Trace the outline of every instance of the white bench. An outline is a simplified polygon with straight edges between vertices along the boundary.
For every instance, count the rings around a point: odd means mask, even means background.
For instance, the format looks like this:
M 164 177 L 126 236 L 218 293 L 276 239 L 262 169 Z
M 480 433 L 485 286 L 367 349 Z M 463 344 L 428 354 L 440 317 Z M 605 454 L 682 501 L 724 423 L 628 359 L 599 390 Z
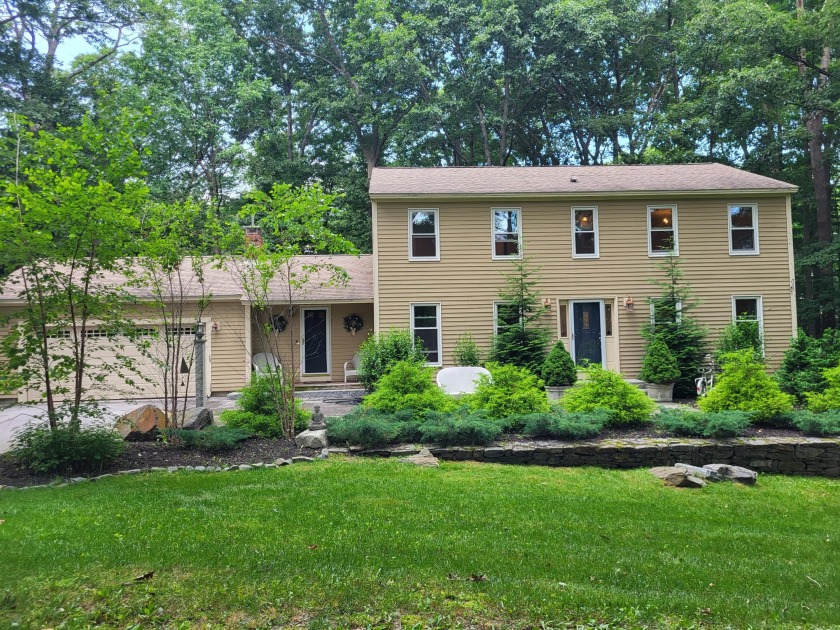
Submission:
M 454 395 L 474 393 L 481 375 L 486 375 L 489 379 L 490 373 L 487 369 L 480 367 L 468 367 L 453 367 L 441 369 L 437 375 L 437 384 L 445 393 Z

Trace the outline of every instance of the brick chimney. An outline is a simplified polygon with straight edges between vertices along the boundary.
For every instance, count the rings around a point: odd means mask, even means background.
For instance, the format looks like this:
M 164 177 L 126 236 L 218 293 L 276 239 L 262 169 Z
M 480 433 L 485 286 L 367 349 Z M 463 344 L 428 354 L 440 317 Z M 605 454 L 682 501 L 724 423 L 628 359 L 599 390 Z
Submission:
M 263 239 L 260 227 L 251 225 L 244 228 L 245 243 L 255 247 L 261 247 L 263 244 Z

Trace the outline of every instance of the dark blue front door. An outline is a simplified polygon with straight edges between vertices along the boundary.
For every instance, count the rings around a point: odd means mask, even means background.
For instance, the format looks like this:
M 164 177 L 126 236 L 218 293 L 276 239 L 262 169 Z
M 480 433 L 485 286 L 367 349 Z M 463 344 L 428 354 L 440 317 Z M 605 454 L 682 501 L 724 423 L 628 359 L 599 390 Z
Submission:
M 575 360 L 577 364 L 584 362 L 603 364 L 602 349 L 601 328 L 601 302 L 580 302 L 573 304 L 573 318 L 574 352 Z
M 306 309 L 304 317 L 304 360 L 303 373 L 309 374 L 329 373 L 328 364 L 327 339 L 327 309 Z

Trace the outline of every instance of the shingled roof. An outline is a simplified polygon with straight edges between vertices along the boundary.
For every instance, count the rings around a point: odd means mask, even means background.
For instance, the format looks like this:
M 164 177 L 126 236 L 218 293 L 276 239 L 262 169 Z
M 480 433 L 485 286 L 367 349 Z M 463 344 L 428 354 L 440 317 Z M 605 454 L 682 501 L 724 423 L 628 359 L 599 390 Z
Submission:
M 425 196 L 438 195 L 467 196 L 549 194 L 567 195 L 579 193 L 644 193 L 648 192 L 705 193 L 716 191 L 795 192 L 797 187 L 785 182 L 716 163 L 657 165 L 506 167 L 441 167 L 419 168 L 390 167 L 374 168 L 368 191 L 372 198 L 394 196 Z

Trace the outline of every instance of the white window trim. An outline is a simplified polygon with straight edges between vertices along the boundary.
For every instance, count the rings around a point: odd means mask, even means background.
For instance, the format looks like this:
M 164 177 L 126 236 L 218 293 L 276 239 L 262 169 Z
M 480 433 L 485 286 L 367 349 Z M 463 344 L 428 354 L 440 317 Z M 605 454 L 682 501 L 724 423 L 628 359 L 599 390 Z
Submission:
M 439 213 L 439 208 L 408 208 L 408 260 L 419 262 L 432 262 L 440 260 L 440 236 Z M 434 215 L 434 222 L 435 230 L 434 234 L 435 240 L 435 256 L 413 256 L 412 251 L 413 224 L 412 213 L 421 212 L 429 213 Z
M 437 320 L 438 362 L 425 362 L 429 366 L 442 366 L 443 361 L 442 334 L 442 312 L 441 303 L 421 302 L 423 303 L 410 303 L 409 308 L 409 320 L 412 339 L 412 346 L 415 338 L 414 312 L 414 308 L 420 306 L 433 306 L 436 308 Z M 419 330 L 428 330 L 428 328 L 422 328 Z
M 655 326 L 655 303 L 657 300 L 661 300 L 664 298 L 661 296 L 657 298 L 651 298 L 650 304 L 650 322 L 651 326 Z M 676 305 L 676 317 L 678 322 L 681 321 L 682 311 L 682 302 L 677 300 Z
M 763 313 L 763 296 L 759 295 L 733 295 L 731 299 L 732 317 L 732 322 L 737 323 L 736 300 L 743 299 L 753 299 L 757 301 L 757 315 L 762 344 L 762 357 L 765 353 L 765 339 Z
M 572 259 L 595 259 L 599 258 L 599 233 L 598 210 L 598 206 L 572 206 L 571 211 Z M 594 254 L 577 254 L 576 249 L 576 230 L 575 213 L 582 210 L 591 210 L 593 214 L 594 250 Z
M 514 260 L 522 258 L 522 236 L 523 232 L 522 211 L 521 207 L 491 207 L 491 255 L 493 260 Z M 496 233 L 495 226 L 495 213 L 498 211 L 516 211 L 518 223 L 517 241 L 518 245 L 518 253 L 515 255 L 500 256 L 496 255 L 495 244 L 496 244 L 495 237 Z
M 299 358 L 300 372 L 301 377 L 331 375 L 332 371 L 331 338 L 331 306 L 314 306 L 312 307 L 302 307 L 300 313 L 300 354 Z M 305 317 L 306 311 L 316 311 L 321 310 L 326 311 L 326 348 L 327 372 L 305 372 Z
M 678 257 L 679 253 L 678 218 L 677 204 L 657 204 L 647 206 L 647 229 L 648 251 L 649 257 L 665 257 L 673 255 Z M 674 238 L 674 246 L 672 250 L 668 251 L 653 251 L 651 236 L 652 231 L 651 220 L 651 211 L 655 209 L 661 209 L 668 208 L 672 209 L 673 228 Z
M 727 205 L 727 221 L 729 248 L 729 254 L 735 256 L 748 256 L 759 255 L 760 251 L 759 242 L 758 217 L 757 203 L 732 203 Z M 732 223 L 731 209 L 734 207 L 751 207 L 752 211 L 754 239 L 755 247 L 751 250 L 734 250 L 733 247 L 732 235 L 733 229 L 747 229 L 745 228 L 733 228 Z

